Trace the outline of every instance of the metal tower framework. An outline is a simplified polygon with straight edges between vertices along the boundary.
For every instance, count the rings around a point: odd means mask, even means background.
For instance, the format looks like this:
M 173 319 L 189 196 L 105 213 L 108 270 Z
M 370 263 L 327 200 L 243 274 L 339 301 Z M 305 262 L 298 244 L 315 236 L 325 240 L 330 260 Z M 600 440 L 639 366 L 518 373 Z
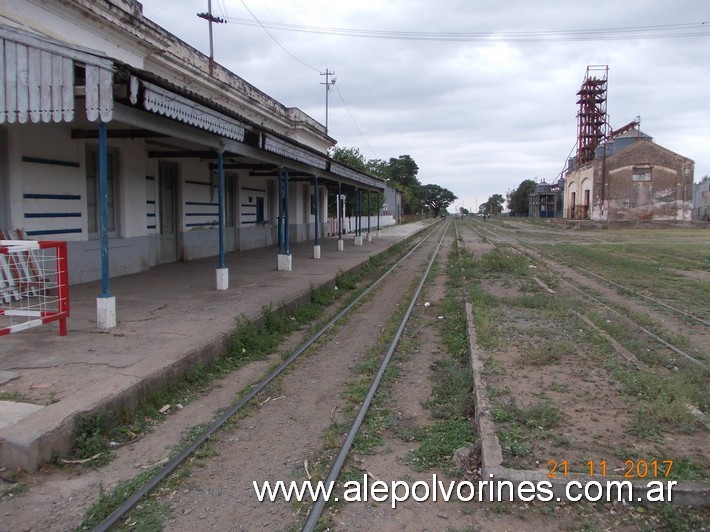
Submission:
M 577 158 L 580 166 L 594 159 L 596 149 L 607 135 L 607 87 L 608 65 L 591 65 L 587 67 L 585 78 L 577 95 L 579 108 L 577 117 L 578 121 L 578 147 Z

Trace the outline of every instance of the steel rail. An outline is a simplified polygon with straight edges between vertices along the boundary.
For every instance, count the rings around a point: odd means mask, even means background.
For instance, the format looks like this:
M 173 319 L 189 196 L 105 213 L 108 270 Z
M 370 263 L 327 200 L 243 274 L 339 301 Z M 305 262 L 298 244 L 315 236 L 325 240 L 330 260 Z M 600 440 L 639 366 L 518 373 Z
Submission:
M 626 320 L 657 341 L 689 361 L 707 370 L 709 366 L 702 361 L 686 353 L 643 326 L 599 299 L 595 297 L 576 286 L 564 277 L 560 276 L 562 281 L 576 291 L 620 317 Z M 562 264 L 563 263 L 550 254 L 545 253 L 531 245 L 518 241 L 521 246 L 526 246 L 534 250 L 541 255 L 547 255 L 552 260 Z M 525 252 L 511 246 L 511 249 L 525 256 Z M 495 235 L 495 231 L 487 229 L 489 233 Z M 633 291 L 627 289 L 629 292 L 634 293 Z M 621 285 L 618 286 L 625 288 Z
M 420 293 L 435 260 L 436 259 L 450 221 L 447 221 L 444 231 L 416 290 L 396 332 L 385 356 L 362 404 L 349 430 L 346 438 L 330 469 L 324 485 L 332 485 L 337 479 L 356 436 L 388 366 L 392 356 L 398 345 L 399 341 Z M 307 532 L 313 531 L 324 508 L 326 502 L 322 492 L 319 492 L 319 496 L 311 510 L 302 531 Z
M 601 275 L 581 266 L 561 260 L 550 253 L 543 251 L 531 244 L 525 243 L 520 239 L 506 234 L 504 238 L 510 238 L 542 255 L 546 256 L 555 261 L 561 264 L 565 264 L 570 267 L 573 267 L 583 272 L 596 277 L 608 283 L 632 294 L 645 299 L 663 307 L 697 321 L 705 325 L 710 325 L 710 322 L 696 316 L 690 313 L 659 300 L 636 291 L 612 280 L 608 279 Z M 495 230 L 485 229 L 495 235 Z M 498 228 L 499 232 L 504 234 L 503 230 Z
M 252 388 L 250 392 L 232 406 L 213 422 L 194 440 L 177 455 L 163 466 L 155 475 L 150 478 L 126 499 L 103 521 L 94 530 L 98 532 L 104 532 L 109 530 L 114 526 L 144 497 L 149 493 L 161 482 L 171 474 L 205 442 L 216 432 L 235 414 L 248 403 L 305 351 L 310 347 L 338 321 L 351 310 L 405 260 L 441 226 L 437 225 L 381 276 L 307 340 L 276 368 L 260 382 Z

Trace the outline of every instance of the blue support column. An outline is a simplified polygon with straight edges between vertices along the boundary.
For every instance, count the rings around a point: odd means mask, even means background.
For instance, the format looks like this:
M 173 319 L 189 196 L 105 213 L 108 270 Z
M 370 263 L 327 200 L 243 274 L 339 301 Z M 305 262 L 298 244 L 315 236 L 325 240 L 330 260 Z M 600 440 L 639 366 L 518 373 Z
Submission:
M 319 194 L 318 175 L 314 175 L 314 207 L 315 221 L 313 257 L 315 259 L 321 259 L 321 248 L 319 242 L 320 209 Z
M 357 235 L 361 237 L 362 231 L 362 219 L 361 221 L 362 215 L 362 193 L 359 188 L 357 191 Z
M 355 236 L 360 236 L 360 189 L 356 187 L 355 192 Z
M 277 177 L 278 201 L 277 228 L 277 235 L 278 253 L 281 254 L 283 253 L 283 239 L 282 230 L 283 208 L 282 180 L 282 170 L 283 169 L 279 168 Z
M 107 125 L 101 120 L 98 125 L 99 147 L 99 172 L 98 187 L 99 227 L 101 259 L 101 280 L 102 289 L 100 295 L 97 299 L 97 328 L 102 329 L 110 329 L 117 326 L 115 297 L 110 294 L 109 250 L 108 235 L 108 172 L 107 149 Z
M 371 230 L 370 213 L 371 213 L 370 192 L 368 189 L 367 194 L 367 204 L 368 224 L 368 235 L 370 234 Z
M 316 246 L 319 245 L 319 222 L 320 224 L 319 213 L 320 208 L 319 201 L 319 192 L 318 178 L 317 174 L 314 178 L 314 185 L 315 219 L 315 244 Z
M 279 216 L 278 237 L 279 241 L 278 264 L 277 270 L 281 271 L 292 271 L 292 258 L 290 252 L 289 219 L 289 175 L 287 170 L 280 168 L 278 173 L 279 187 Z
M 380 198 L 380 193 L 378 190 L 377 195 L 377 226 L 378 236 L 379 238 L 380 224 L 380 207 L 381 203 Z
M 361 191 L 358 187 L 356 190 L 355 200 L 356 198 L 356 231 L 354 239 L 354 246 L 360 246 L 363 244 L 362 235 L 362 225 L 361 221 L 362 215 L 362 202 Z
M 218 233 L 219 237 L 219 268 L 222 269 L 225 267 L 224 246 L 224 199 L 224 176 L 223 153 L 221 150 L 218 154 L 218 215 L 219 229 Z
M 289 218 L 289 176 L 288 171 L 285 171 L 285 190 L 284 194 L 285 198 L 284 200 L 285 204 L 285 224 L 284 228 L 285 240 L 285 254 L 290 256 L 290 241 Z
M 338 196 L 337 200 L 338 204 L 338 208 L 336 209 L 338 214 L 338 240 L 342 240 L 342 220 L 344 215 L 343 211 L 344 205 L 341 205 L 342 189 L 341 183 L 339 181 L 338 186 Z
M 228 270 L 225 266 L 224 225 L 225 227 L 225 194 L 224 171 L 224 161 L 223 150 L 220 149 L 218 156 L 218 246 L 218 268 L 216 271 L 216 284 L 217 290 L 227 290 L 229 286 L 229 275 Z
M 102 277 L 102 288 L 101 297 L 106 298 L 111 297 L 110 291 L 109 272 L 109 253 L 107 221 L 108 203 L 108 181 L 107 150 L 107 127 L 105 122 L 99 122 L 99 202 L 100 224 L 101 267 Z

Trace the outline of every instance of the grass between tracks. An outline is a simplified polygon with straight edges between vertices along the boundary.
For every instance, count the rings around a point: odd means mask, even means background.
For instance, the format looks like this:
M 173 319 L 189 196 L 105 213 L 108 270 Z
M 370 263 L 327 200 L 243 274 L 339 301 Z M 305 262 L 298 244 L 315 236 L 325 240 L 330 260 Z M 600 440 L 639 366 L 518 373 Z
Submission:
M 237 318 L 237 325 L 229 348 L 225 354 L 208 365 L 195 367 L 148 398 L 133 410 L 109 411 L 78 418 L 73 437 L 73 461 L 56 459 L 56 463 L 68 466 L 100 465 L 110 460 L 112 449 L 131 442 L 159 424 L 176 407 L 160 412 L 164 405 L 183 405 L 208 392 L 214 380 L 253 361 L 263 360 L 276 351 L 280 343 L 290 334 L 305 330 L 307 335 L 313 334 L 335 314 L 350 303 L 366 288 L 367 280 L 377 278 L 411 247 L 413 237 L 395 245 L 351 271 L 337 274 L 334 286 L 312 289 L 309 302 L 297 307 L 276 312 L 272 307 L 264 307 L 258 324 L 241 317 Z M 100 489 L 99 499 L 87 513 L 79 529 L 90 529 L 105 519 L 128 496 L 135 491 L 158 470 L 159 466 L 132 479 L 122 482 L 109 494 Z M 167 514 L 167 508 L 152 494 L 128 514 L 122 526 L 127 529 L 158 530 L 162 521 Z M 189 466 L 182 466 L 160 485 L 159 493 L 171 489 L 189 475 Z M 211 454 L 209 441 L 192 455 L 191 459 L 208 458 Z M 205 429 L 206 425 L 193 427 L 186 436 L 185 447 Z M 237 415 L 244 418 L 249 405 Z M 279 385 L 277 378 L 268 388 Z M 174 449 L 173 456 L 179 453 L 181 449 Z M 291 352 L 281 354 L 285 359 Z
M 499 247 L 491 253 L 494 257 L 463 257 L 461 275 L 466 281 L 468 294 L 474 309 L 479 344 L 486 359 L 484 372 L 493 404 L 493 416 L 507 467 L 536 469 L 535 458 L 565 457 L 581 450 L 580 444 L 573 445 L 567 435 L 569 417 L 584 411 L 586 382 L 593 383 L 606 393 L 621 395 L 627 408 L 619 414 L 630 414 L 630 422 L 618 421 L 628 436 L 628 444 L 617 448 L 609 448 L 603 439 L 588 442 L 585 452 L 592 456 L 596 453 L 623 461 L 635 453 L 649 453 L 648 459 L 673 459 L 674 465 L 670 477 L 676 480 L 708 480 L 710 473 L 706 460 L 693 461 L 687 456 L 697 456 L 697 449 L 672 444 L 682 434 L 707 432 L 697 412 L 710 412 L 707 391 L 708 373 L 644 334 L 624 318 L 629 317 L 680 348 L 690 349 L 692 342 L 688 336 L 671 331 L 645 314 L 630 312 L 619 303 L 604 302 L 617 309 L 621 316 L 577 296 L 542 293 L 530 280 L 534 275 L 540 278 L 540 265 L 516 256 Z M 589 512 L 583 509 L 585 526 L 605 526 L 611 523 L 629 525 L 634 529 L 695 529 L 708 517 L 705 510 L 662 506 L 614 511 L 619 517 L 611 517 L 606 506 L 592 505 Z M 564 246 L 567 259 L 593 269 L 602 263 L 610 269 L 603 274 L 617 280 L 613 264 L 623 264 L 629 277 L 650 275 L 651 284 L 669 282 L 668 291 L 679 285 L 651 267 L 634 270 L 633 264 L 597 257 L 593 267 L 585 263 L 595 254 L 588 249 L 595 246 Z M 638 370 L 616 354 L 608 339 L 579 319 L 574 312 L 583 314 L 649 367 L 650 371 Z M 538 377 L 542 371 L 552 378 L 525 398 L 509 382 L 523 374 Z M 562 373 L 564 361 L 574 370 L 566 379 Z M 585 290 L 600 300 L 604 299 L 592 290 Z M 580 248 L 583 252 L 575 259 L 573 253 Z M 573 413 L 561 409 L 571 404 Z M 637 280 L 638 286 L 646 286 L 647 281 Z M 600 376 L 595 380 L 589 378 L 595 373 Z
M 350 480 L 362 481 L 361 456 L 381 452 L 385 434 L 419 444 L 404 458 L 413 471 L 440 470 L 451 476 L 460 476 L 462 472 L 452 464 L 453 450 L 471 445 L 477 439 L 472 426 L 474 411 L 473 384 L 469 366 L 466 322 L 456 276 L 447 271 L 449 289 L 445 298 L 434 314 L 442 317 L 426 317 L 415 308 L 391 362 L 351 449 L 348 462 L 341 472 L 336 490 L 342 490 L 343 485 Z M 446 354 L 432 361 L 432 393 L 425 405 L 431 412 L 432 422 L 422 426 L 412 426 L 400 419 L 393 410 L 392 382 L 401 376 L 401 363 L 418 354 L 421 346 L 419 340 L 422 334 L 440 336 L 442 344 L 446 347 Z M 390 317 L 379 338 L 356 368 L 358 376 L 348 384 L 344 396 L 347 401 L 346 411 L 350 413 L 349 421 L 332 424 L 324 436 L 324 448 L 316 458 L 313 473 L 314 480 L 323 480 L 356 412 L 365 397 L 392 338 L 402 319 L 405 309 L 401 304 L 399 311 Z M 323 515 L 318 524 L 318 530 L 325 530 L 331 525 L 331 516 Z M 428 282 L 440 273 L 440 263 L 436 261 L 429 275 Z M 342 502 L 330 503 L 330 510 L 336 512 L 343 506 Z M 305 513 L 306 507 L 296 502 L 296 514 Z M 415 281 L 407 294 L 402 298 L 406 302 L 414 291 Z M 291 528 L 296 531 L 298 524 Z
M 475 281 L 469 285 L 469 296 L 474 306 L 479 345 L 490 352 L 485 368 L 490 375 L 504 371 L 495 356 L 495 349 L 516 348 L 520 353 L 519 362 L 524 365 L 547 366 L 572 358 L 576 353 L 586 353 L 584 360 L 590 360 L 610 373 L 621 386 L 621 390 L 629 400 L 629 410 L 634 412 L 634 418 L 628 429 L 629 435 L 646 440 L 660 440 L 663 434 L 703 430 L 693 409 L 710 412 L 710 400 L 707 394 L 708 373 L 639 331 L 627 321 L 628 317 L 677 346 L 687 350 L 692 344 L 687 337 L 668 330 L 645 314 L 632 312 L 593 293 L 595 298 L 618 309 L 618 315 L 582 300 L 528 290 L 531 285 L 527 280 L 539 270 L 524 257 L 505 252 L 505 247 L 496 250 L 478 259 L 470 258 L 461 263 L 469 269 L 462 276 Z M 610 354 L 614 350 L 608 341 L 573 315 L 572 310 L 583 312 L 597 327 L 611 336 L 651 369 L 652 373 L 638 370 Z M 521 442 L 521 434 L 525 434 L 525 423 L 504 428 L 501 438 L 504 449 L 510 438 L 508 458 L 521 457 L 521 448 L 530 449 L 530 441 Z M 594 255 L 586 246 L 567 245 L 559 247 L 570 253 L 577 249 L 581 254 L 575 259 L 582 262 Z M 520 295 L 491 295 L 490 286 L 519 286 Z M 497 419 L 510 421 L 510 404 L 498 396 L 499 409 L 496 413 Z M 653 276 L 659 268 L 649 267 L 645 269 Z M 624 261 L 618 260 L 609 264 L 623 264 L 628 267 Z M 504 390 L 493 390 L 499 394 L 505 395 Z M 595 260 L 603 262 L 603 257 Z
M 167 412 L 175 411 L 175 405 L 185 405 L 209 390 L 211 383 L 216 379 L 251 362 L 266 359 L 289 334 L 304 330 L 314 332 L 328 320 L 324 316 L 329 312 L 336 313 L 330 307 L 345 296 L 340 308 L 344 307 L 359 294 L 357 287 L 363 280 L 374 277 L 397 260 L 410 244 L 409 240 L 398 244 L 355 269 L 345 273 L 341 272 L 336 276 L 334 287 L 323 287 L 311 290 L 310 301 L 297 307 L 276 311 L 270 306 L 264 306 L 260 317 L 255 323 L 242 316 L 236 318 L 236 327 L 229 347 L 223 355 L 206 365 L 197 365 L 176 378 L 172 379 L 162 388 L 150 395 L 134 408 L 127 407 L 119 411 L 109 410 L 90 415 L 80 416 L 76 421 L 73 436 L 71 459 L 74 463 L 101 455 L 85 463 L 93 466 L 100 465 L 110 459 L 111 449 L 132 441 L 162 421 L 167 413 L 159 411 L 166 405 L 173 405 Z

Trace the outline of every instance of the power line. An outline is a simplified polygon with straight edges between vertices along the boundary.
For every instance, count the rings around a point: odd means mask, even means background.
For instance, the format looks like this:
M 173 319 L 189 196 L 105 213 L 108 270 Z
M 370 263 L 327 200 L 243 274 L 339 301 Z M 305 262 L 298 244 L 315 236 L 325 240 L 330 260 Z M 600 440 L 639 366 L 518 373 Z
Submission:
M 335 84 L 335 78 L 330 81 L 328 76 L 335 74 L 327 69 L 325 73 L 309 65 L 288 50 L 267 30 L 266 25 L 261 22 L 250 9 L 243 0 L 241 2 L 245 8 L 250 14 L 256 22 L 249 21 L 251 25 L 255 25 L 261 27 L 278 46 L 290 56 L 306 67 L 317 72 L 321 75 L 326 75 L 326 84 L 326 135 L 328 132 L 328 96 L 331 86 L 335 87 L 338 94 L 355 127 L 365 143 L 376 157 L 376 153 L 369 143 L 360 129 L 348 107 L 339 89 Z M 238 20 L 249 20 L 247 19 L 235 19 Z
M 265 22 L 239 18 L 233 18 L 228 21 L 237 24 L 289 31 L 353 37 L 408 40 L 455 42 L 533 42 L 568 41 L 627 40 L 672 38 L 705 37 L 710 36 L 710 24 L 705 22 L 627 27 L 568 30 L 555 30 L 500 32 L 427 32 L 355 29 L 300 25 L 277 22 Z
M 300 63 L 308 68 L 317 72 L 320 74 L 320 70 L 306 63 L 292 53 L 287 49 L 269 32 L 267 28 L 254 14 L 246 4 L 244 0 L 240 0 L 242 4 L 252 17 L 253 17 L 254 21 L 246 19 L 232 19 L 235 20 L 243 20 L 248 21 L 250 25 L 257 26 L 261 27 L 278 46 L 285 52 L 294 59 Z
M 332 85 L 335 87 L 338 94 L 347 112 L 361 137 L 370 150 L 378 159 L 377 154 L 373 148 L 372 148 L 364 135 L 360 129 L 357 123 L 351 113 L 340 91 L 338 86 Z

